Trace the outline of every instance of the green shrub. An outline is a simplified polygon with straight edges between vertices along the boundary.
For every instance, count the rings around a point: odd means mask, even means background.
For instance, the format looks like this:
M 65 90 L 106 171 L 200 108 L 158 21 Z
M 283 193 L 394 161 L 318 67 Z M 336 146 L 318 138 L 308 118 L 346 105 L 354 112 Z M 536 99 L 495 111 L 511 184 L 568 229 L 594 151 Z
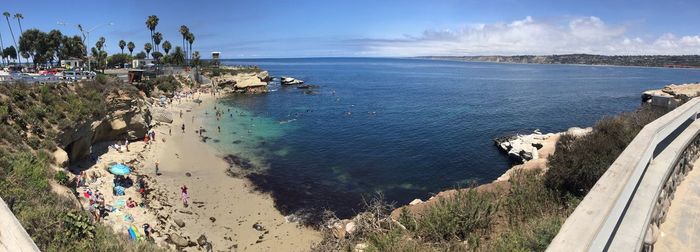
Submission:
M 644 126 L 664 114 L 665 110 L 649 106 L 645 106 L 636 111 L 627 113 L 612 117 L 606 117 L 597 122 L 592 133 L 579 137 L 563 135 L 557 143 L 555 153 L 549 157 L 549 169 L 546 174 L 546 185 L 563 193 L 568 193 L 578 196 L 584 196 Z
M 407 230 L 411 231 L 415 231 L 417 227 L 417 222 L 415 218 L 411 212 L 407 207 L 403 207 L 402 209 L 401 207 L 401 212 L 399 217 L 398 220 Z
M 511 174 L 510 182 L 511 186 L 508 196 L 504 198 L 503 208 L 510 222 L 515 223 L 533 218 L 538 218 L 553 213 L 558 213 L 561 209 L 561 202 L 559 197 L 559 193 L 545 186 L 541 175 L 541 170 L 517 170 Z
M 54 138 L 49 138 L 42 141 L 41 140 L 40 148 L 52 152 L 57 150 L 57 147 L 54 141 L 50 139 L 53 139 Z
M 419 217 L 416 230 L 419 236 L 429 241 L 438 242 L 444 241 L 463 240 L 469 237 L 471 233 L 488 229 L 492 223 L 495 213 L 498 209 L 499 201 L 495 194 L 486 192 L 478 192 L 473 189 L 466 192 L 462 191 L 458 191 L 453 197 L 443 197 L 426 212 Z
M 26 141 L 26 142 L 32 149 L 37 150 L 38 150 L 41 144 L 41 140 L 38 138 L 34 136 L 30 136 Z
M 68 175 L 63 171 L 59 171 L 54 175 L 54 179 L 60 184 L 65 186 L 69 186 L 70 182 L 70 179 Z
M 108 79 L 108 77 L 104 74 L 98 73 L 95 78 L 95 79 L 98 83 L 103 84 L 107 83 Z
M 499 251 L 508 252 L 513 251 L 520 252 L 541 251 L 545 251 L 551 241 L 557 234 L 562 224 L 562 218 L 552 217 L 554 218 L 539 218 L 518 226 L 500 236 L 497 237 L 493 245 L 487 248 L 484 248 L 485 251 Z

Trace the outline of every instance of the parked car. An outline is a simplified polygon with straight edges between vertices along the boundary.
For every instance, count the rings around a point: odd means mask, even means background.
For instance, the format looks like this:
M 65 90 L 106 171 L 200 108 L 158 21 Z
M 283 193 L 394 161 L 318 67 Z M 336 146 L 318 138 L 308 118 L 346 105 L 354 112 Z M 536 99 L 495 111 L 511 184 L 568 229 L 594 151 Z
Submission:
M 63 79 L 68 80 L 74 80 L 93 79 L 96 77 L 96 73 L 91 71 L 64 71 L 63 74 Z

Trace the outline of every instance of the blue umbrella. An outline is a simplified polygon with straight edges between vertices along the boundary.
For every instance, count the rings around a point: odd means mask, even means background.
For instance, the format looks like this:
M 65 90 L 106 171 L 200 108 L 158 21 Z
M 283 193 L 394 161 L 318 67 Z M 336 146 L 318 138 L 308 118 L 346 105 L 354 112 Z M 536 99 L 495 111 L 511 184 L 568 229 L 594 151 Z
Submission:
M 109 170 L 110 172 L 116 175 L 126 175 L 130 173 L 131 171 L 128 166 L 127 166 L 123 164 L 114 164 L 116 165 L 112 165 Z

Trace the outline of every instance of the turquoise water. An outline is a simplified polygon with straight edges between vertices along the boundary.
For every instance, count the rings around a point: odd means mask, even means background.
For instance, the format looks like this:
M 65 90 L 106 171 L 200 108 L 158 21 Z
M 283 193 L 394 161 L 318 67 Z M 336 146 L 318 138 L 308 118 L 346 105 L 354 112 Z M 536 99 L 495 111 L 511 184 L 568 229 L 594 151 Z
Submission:
M 602 116 L 635 109 L 639 104 L 641 91 L 673 83 L 700 81 L 700 71 L 684 69 L 605 67 L 560 65 L 532 65 L 456 62 L 403 59 L 322 58 L 318 59 L 275 59 L 222 61 L 229 65 L 250 64 L 260 65 L 274 76 L 294 76 L 321 87 L 309 95 L 299 89 L 271 84 L 272 93 L 260 95 L 235 95 L 219 100 L 217 105 L 226 112 L 221 121 L 210 121 L 221 126 L 223 131 L 216 139 L 217 147 L 226 152 L 252 161 L 256 172 L 248 176 L 259 189 L 271 193 L 278 208 L 285 213 L 309 210 L 331 209 L 344 218 L 358 212 L 363 197 L 381 191 L 389 201 L 404 204 L 415 198 L 426 198 L 434 193 L 473 182 L 482 183 L 493 181 L 512 165 L 493 145 L 492 139 L 510 133 L 539 129 L 544 132 L 558 132 L 574 126 L 589 127 Z

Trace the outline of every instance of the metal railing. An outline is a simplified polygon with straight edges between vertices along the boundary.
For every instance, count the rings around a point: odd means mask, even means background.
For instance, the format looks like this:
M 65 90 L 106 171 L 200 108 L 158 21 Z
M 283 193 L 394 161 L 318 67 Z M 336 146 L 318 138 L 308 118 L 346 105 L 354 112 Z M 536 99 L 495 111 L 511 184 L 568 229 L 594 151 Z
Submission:
M 689 162 L 682 155 L 700 131 L 700 120 L 696 121 L 700 106 L 700 98 L 695 98 L 645 126 L 597 182 L 568 218 L 548 247 L 547 251 L 641 251 L 645 246 L 645 238 L 651 230 L 650 225 L 658 225 L 656 216 L 659 212 L 658 208 L 660 196 L 665 197 L 669 192 L 666 186 L 670 177 L 680 160 L 684 160 L 683 166 Z

